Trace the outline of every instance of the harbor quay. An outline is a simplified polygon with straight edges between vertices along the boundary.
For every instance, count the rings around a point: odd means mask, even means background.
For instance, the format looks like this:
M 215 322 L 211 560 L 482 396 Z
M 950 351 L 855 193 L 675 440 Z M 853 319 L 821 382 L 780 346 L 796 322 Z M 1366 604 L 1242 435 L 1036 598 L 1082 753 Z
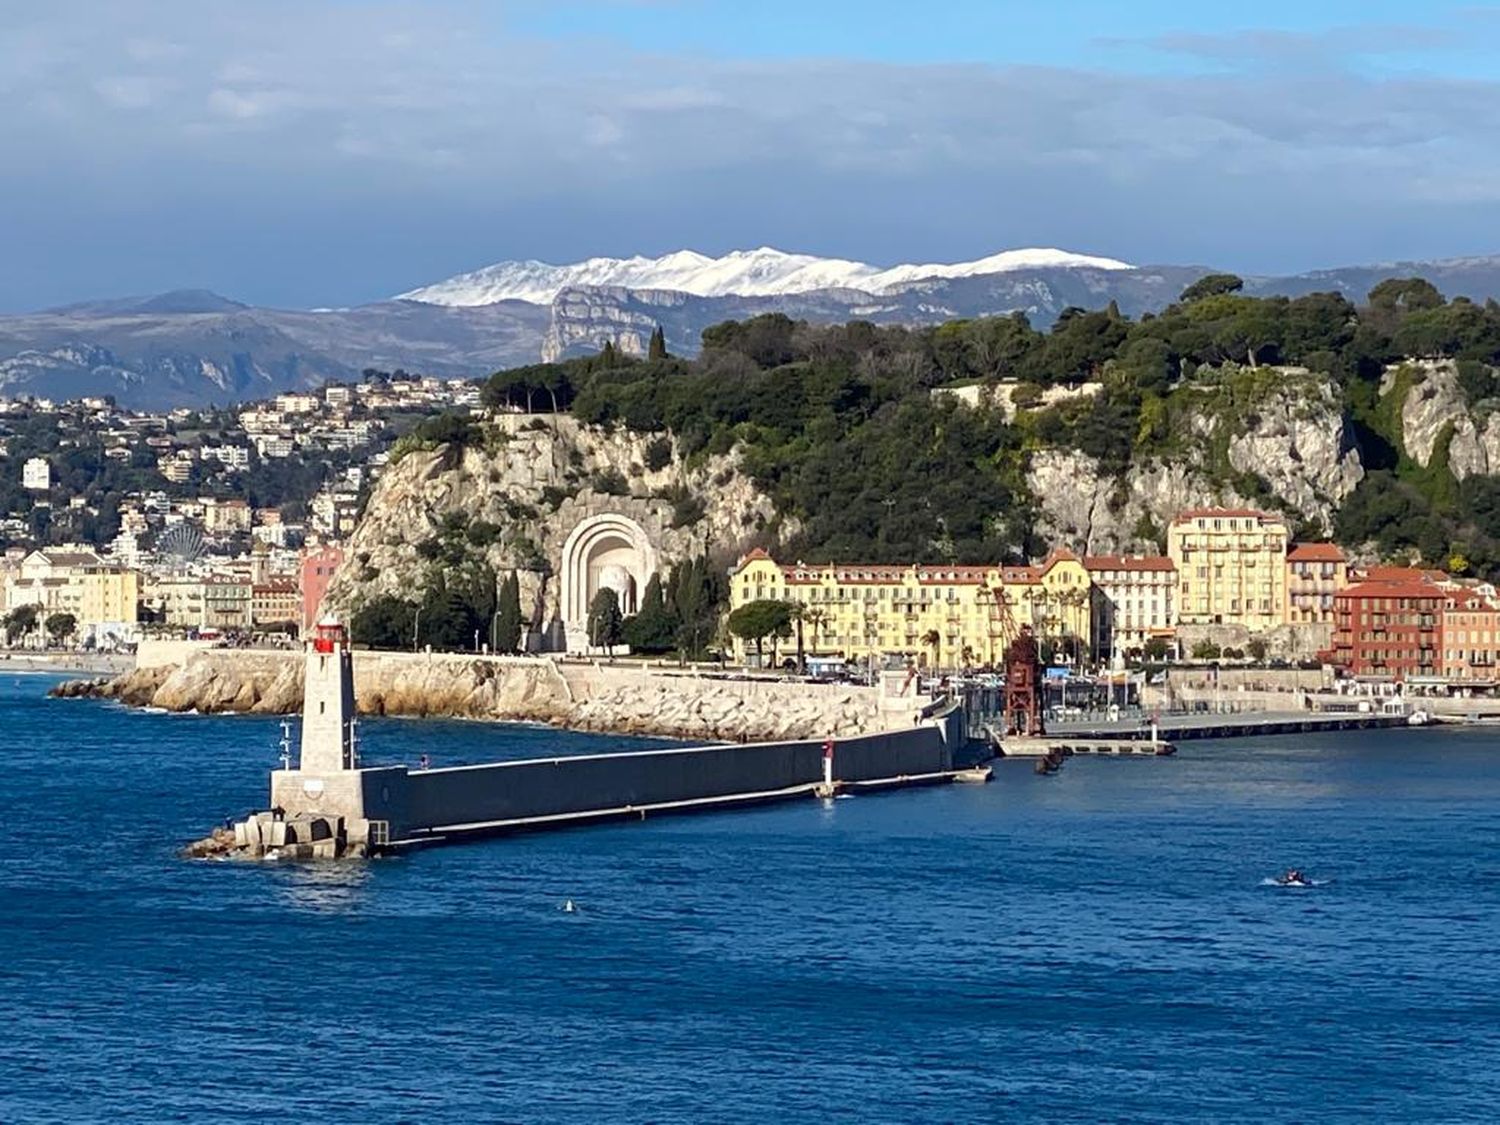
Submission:
M 300 745 L 295 766 L 288 743 L 282 767 L 270 774 L 269 809 L 217 830 L 186 849 L 190 856 L 312 859 L 365 856 L 480 836 L 690 812 L 809 797 L 830 798 L 847 789 L 880 789 L 984 779 L 988 772 L 963 768 L 967 737 L 962 709 L 943 700 L 926 701 L 897 728 L 866 735 L 677 748 L 626 753 L 537 759 L 435 769 L 360 765 L 357 737 L 353 656 L 343 626 L 330 622 L 318 625 L 306 649 Z

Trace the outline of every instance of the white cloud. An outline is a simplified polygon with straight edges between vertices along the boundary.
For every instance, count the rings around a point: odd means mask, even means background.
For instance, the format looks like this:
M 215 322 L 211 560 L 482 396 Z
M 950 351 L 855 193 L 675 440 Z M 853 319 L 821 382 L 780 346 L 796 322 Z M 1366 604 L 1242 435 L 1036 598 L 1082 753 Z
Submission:
M 369 208 L 437 224 L 448 214 L 509 215 L 544 200 L 559 237 L 596 240 L 576 253 L 651 248 L 619 245 L 644 209 L 660 207 L 659 227 L 669 229 L 698 215 L 730 245 L 795 238 L 798 231 L 866 224 L 870 242 L 843 251 L 879 260 L 884 234 L 896 225 L 935 240 L 901 254 L 971 256 L 997 247 L 966 244 L 976 227 L 1011 216 L 1023 242 L 1043 240 L 1147 261 L 1191 223 L 1225 250 L 1198 256 L 1234 264 L 1234 247 L 1264 238 L 1244 230 L 1257 216 L 1298 245 L 1319 233 L 1307 215 L 1404 217 L 1415 228 L 1436 204 L 1493 207 L 1500 178 L 1500 84 L 1415 74 L 1380 78 L 1339 65 L 1348 40 L 1367 53 L 1401 38 L 1387 29 L 1309 41 L 1270 34 L 1160 39 L 1157 47 L 1213 59 L 1296 57 L 1300 66 L 1250 65 L 1185 75 L 972 65 L 905 66 L 855 60 L 737 60 L 636 53 L 602 44 L 518 39 L 482 0 L 345 4 L 318 0 L 152 0 L 139 4 L 78 0 L 65 6 L 36 4 L 0 27 L 0 143 L 13 158 L 0 165 L 0 210 L 20 189 L 44 200 L 49 182 L 83 203 L 195 190 L 232 214 L 248 200 L 291 216 L 321 205 L 318 221 L 339 222 L 338 199 L 358 196 Z M 1102 229 L 1137 241 L 1103 243 Z

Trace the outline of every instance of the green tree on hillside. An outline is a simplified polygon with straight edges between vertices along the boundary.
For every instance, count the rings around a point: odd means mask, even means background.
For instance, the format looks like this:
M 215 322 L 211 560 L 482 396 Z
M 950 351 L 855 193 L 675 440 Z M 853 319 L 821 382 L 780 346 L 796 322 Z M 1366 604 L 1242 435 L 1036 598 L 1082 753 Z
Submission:
M 1229 273 L 1211 273 L 1188 285 L 1182 292 L 1178 302 L 1186 304 L 1208 297 L 1240 292 L 1243 288 L 1244 282 L 1240 277 Z
M 663 329 L 659 323 L 652 333 L 649 341 L 647 359 L 651 361 L 665 360 L 668 356 Z
M 493 646 L 495 651 L 501 653 L 516 653 L 519 649 L 523 625 L 518 576 L 513 570 L 501 586 L 493 624 L 494 633 Z
M 635 652 L 658 654 L 671 650 L 676 640 L 678 621 L 666 602 L 661 575 L 653 574 L 645 588 L 638 613 L 624 621 L 622 628 L 622 640 Z
M 754 643 L 757 655 L 757 663 L 764 666 L 763 642 L 768 638 L 785 638 L 791 635 L 791 607 L 788 602 L 766 599 L 758 599 L 742 605 L 731 612 L 727 623 L 729 631 L 735 636 Z
M 617 593 L 611 588 L 603 587 L 596 594 L 590 603 L 587 621 L 588 635 L 592 647 L 610 649 L 621 643 L 623 622 Z
M 417 604 L 391 595 L 382 595 L 368 601 L 352 614 L 350 621 L 350 638 L 355 643 L 376 649 L 401 650 L 413 647 L 416 629 L 419 623 L 416 618 Z

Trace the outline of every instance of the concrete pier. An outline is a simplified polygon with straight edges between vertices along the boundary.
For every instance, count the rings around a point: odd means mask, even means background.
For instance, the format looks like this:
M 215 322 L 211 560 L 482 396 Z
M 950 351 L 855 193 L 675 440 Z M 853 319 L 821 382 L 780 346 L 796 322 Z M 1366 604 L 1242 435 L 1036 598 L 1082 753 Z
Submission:
M 1408 716 L 1357 712 L 1293 712 L 1255 712 L 1231 714 L 1163 715 L 1155 725 L 1157 736 L 1175 742 L 1193 739 L 1246 737 L 1326 731 L 1338 731 L 1406 727 L 1412 725 Z M 1059 723 L 1050 727 L 1049 737 L 1075 739 L 1150 739 L 1153 727 L 1140 725 L 1138 721 L 1123 721 L 1114 723 L 1082 724 Z
M 909 727 L 852 737 L 717 745 L 541 759 L 435 769 L 360 766 L 356 733 L 352 662 L 343 628 L 325 621 L 307 647 L 303 725 L 298 763 L 271 772 L 269 809 L 193 845 L 188 854 L 289 858 L 357 856 L 480 836 L 721 809 L 778 801 L 968 780 L 968 771 L 955 767 L 955 753 L 966 746 L 964 713 L 956 705 L 918 712 Z

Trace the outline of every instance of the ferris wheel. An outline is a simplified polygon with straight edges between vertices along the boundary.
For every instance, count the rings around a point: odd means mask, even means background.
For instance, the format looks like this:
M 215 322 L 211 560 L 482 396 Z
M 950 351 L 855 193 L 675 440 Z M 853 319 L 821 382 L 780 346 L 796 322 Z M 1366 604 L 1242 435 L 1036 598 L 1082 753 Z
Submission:
M 185 568 L 202 556 L 204 542 L 202 534 L 196 527 L 185 523 L 178 523 L 166 529 L 158 538 L 156 548 L 162 560 L 181 568 Z

